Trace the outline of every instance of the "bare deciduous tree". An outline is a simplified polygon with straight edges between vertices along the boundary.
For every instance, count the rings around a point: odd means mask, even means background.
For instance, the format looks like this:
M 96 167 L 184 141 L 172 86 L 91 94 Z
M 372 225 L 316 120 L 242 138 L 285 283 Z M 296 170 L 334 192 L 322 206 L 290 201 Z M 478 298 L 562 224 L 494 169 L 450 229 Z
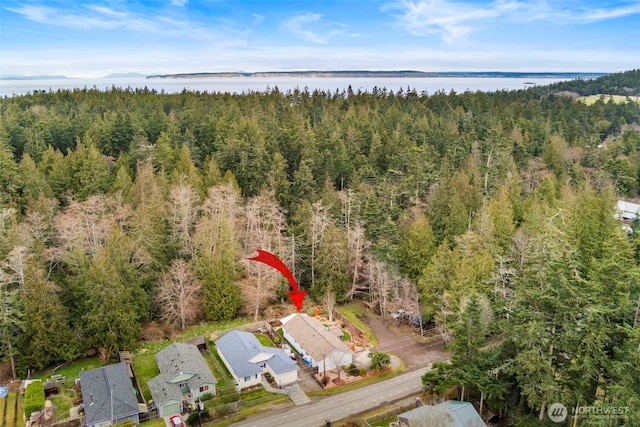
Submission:
M 285 264 L 290 265 L 291 245 L 283 236 L 285 224 L 285 219 L 272 193 L 265 193 L 248 201 L 244 210 L 244 223 L 240 231 L 240 238 L 246 258 L 255 254 L 256 249 L 261 249 L 269 251 L 280 257 Z M 242 283 L 243 292 L 245 296 L 247 311 L 253 314 L 255 321 L 259 316 L 260 310 L 264 304 L 275 299 L 277 295 L 277 289 L 281 279 L 280 273 L 268 266 L 250 261 L 244 261 L 246 276 Z
M 347 241 L 349 257 L 350 285 L 347 295 L 348 299 L 353 299 L 355 294 L 367 290 L 367 285 L 363 278 L 364 251 L 367 246 L 367 242 L 364 233 L 364 229 L 359 221 L 356 221 L 354 227 L 347 229 Z
M 334 365 L 339 379 L 344 368 L 344 365 L 347 359 L 348 353 L 340 351 L 334 351 L 326 356 Z
M 194 189 L 188 184 L 181 183 L 172 187 L 169 196 L 169 200 L 171 215 L 171 229 L 173 238 L 177 241 L 180 255 L 193 255 L 192 235 L 194 227 L 198 217 L 198 213 L 199 209 L 198 204 L 198 197 Z
M 328 317 L 329 322 L 333 322 L 333 315 L 336 303 L 336 298 L 335 294 L 331 288 L 332 287 L 326 287 L 325 293 L 323 301 L 327 311 Z
M 273 268 L 251 261 L 245 260 L 244 263 L 246 272 L 246 276 L 241 283 L 247 312 L 252 313 L 255 321 L 259 319 L 260 309 L 267 303 L 275 298 L 276 292 L 280 279 L 279 273 Z
M 184 330 L 188 324 L 197 318 L 200 313 L 199 294 L 201 283 L 193 273 L 187 263 L 184 260 L 178 259 L 173 261 L 169 269 L 161 278 L 156 300 L 161 312 L 161 319 L 166 323 L 172 325 L 179 324 L 181 329 Z
M 321 201 L 315 202 L 312 207 L 312 214 L 309 226 L 309 233 L 311 249 L 311 288 L 314 288 L 315 282 L 315 265 L 317 248 L 324 236 L 325 231 L 330 222 L 331 221 L 327 212 Z

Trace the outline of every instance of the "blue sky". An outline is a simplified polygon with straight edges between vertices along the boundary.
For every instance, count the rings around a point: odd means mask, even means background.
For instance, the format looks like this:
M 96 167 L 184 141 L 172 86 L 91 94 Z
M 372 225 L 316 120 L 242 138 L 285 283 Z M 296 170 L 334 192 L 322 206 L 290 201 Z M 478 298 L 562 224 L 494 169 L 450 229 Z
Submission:
M 451 0 L 349 0 L 316 1 L 172 0 L 133 1 L 1 0 L 0 5 L 0 74 L 61 74 L 73 77 L 100 77 L 112 73 L 136 72 L 145 74 L 230 71 L 345 70 L 349 69 L 447 71 L 560 71 L 615 72 L 640 67 L 640 1 L 540 0 L 455 1 Z

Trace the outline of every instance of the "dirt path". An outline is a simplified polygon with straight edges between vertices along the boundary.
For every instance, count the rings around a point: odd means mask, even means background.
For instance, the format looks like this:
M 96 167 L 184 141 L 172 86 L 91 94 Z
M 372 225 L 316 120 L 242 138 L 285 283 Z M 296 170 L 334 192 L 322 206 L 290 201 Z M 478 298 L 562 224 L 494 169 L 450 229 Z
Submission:
M 443 341 L 438 336 L 422 337 L 411 326 L 405 325 L 398 325 L 395 320 L 389 319 L 384 319 L 379 316 L 372 316 L 362 319 L 371 329 L 380 344 L 371 351 L 382 351 L 396 355 L 402 359 L 409 369 L 413 369 L 420 368 L 437 361 L 447 360 L 450 356 L 449 352 L 445 350 Z

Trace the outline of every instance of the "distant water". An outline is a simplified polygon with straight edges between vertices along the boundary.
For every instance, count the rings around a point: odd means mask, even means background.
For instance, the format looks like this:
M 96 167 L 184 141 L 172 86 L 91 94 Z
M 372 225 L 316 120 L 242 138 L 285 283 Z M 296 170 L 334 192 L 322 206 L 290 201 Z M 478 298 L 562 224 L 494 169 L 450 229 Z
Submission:
M 60 89 L 90 89 L 107 90 L 113 87 L 137 89 L 147 88 L 158 92 L 171 93 L 178 93 L 184 90 L 214 93 L 226 93 L 261 92 L 277 88 L 282 92 L 298 89 L 303 90 L 307 88 L 311 93 L 315 90 L 337 92 L 346 91 L 350 85 L 354 92 L 370 92 L 375 88 L 396 92 L 401 89 L 405 91 L 409 88 L 414 89 L 419 93 L 431 94 L 440 91 L 461 93 L 467 91 L 491 91 L 523 89 L 531 85 L 546 85 L 568 79 L 564 78 L 471 77 L 386 78 L 318 78 L 276 77 L 272 78 L 252 77 L 236 77 L 232 78 L 168 79 L 150 79 L 138 78 L 116 79 L 64 79 L 42 80 L 0 80 L 0 96 L 5 97 L 32 93 L 36 90 L 53 91 Z

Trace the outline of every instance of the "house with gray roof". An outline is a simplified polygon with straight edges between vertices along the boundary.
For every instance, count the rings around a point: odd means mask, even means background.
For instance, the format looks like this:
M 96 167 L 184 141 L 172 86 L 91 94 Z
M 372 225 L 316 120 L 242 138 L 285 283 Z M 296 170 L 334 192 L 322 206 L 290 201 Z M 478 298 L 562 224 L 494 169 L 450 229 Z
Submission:
M 300 354 L 306 363 L 316 368 L 321 372 L 332 370 L 338 367 L 351 364 L 353 360 L 353 353 L 349 347 L 339 338 L 330 332 L 328 327 L 326 327 L 318 320 L 305 314 L 300 314 L 296 313 L 281 319 L 283 334 L 287 340 Z
M 298 366 L 282 349 L 263 346 L 252 333 L 234 330 L 219 338 L 215 343 L 218 353 L 236 381 L 238 391 L 254 385 L 260 384 L 262 374 L 269 373 L 279 387 L 295 382 L 297 378 Z
M 163 417 L 181 413 L 185 404 L 195 402 L 202 396 L 206 394 L 215 395 L 217 381 L 197 346 L 190 344 L 174 343 L 154 355 L 161 374 L 149 381 L 148 385 L 154 402 L 158 410 L 158 416 Z
M 444 427 L 486 427 L 486 423 L 482 419 L 479 414 L 470 402 L 450 401 L 446 401 L 436 405 L 428 405 L 422 406 L 398 415 L 398 424 L 403 427 L 429 427 L 433 426 Z
M 139 406 L 135 391 L 132 372 L 126 362 L 120 363 L 80 372 L 80 382 L 82 393 L 86 424 L 89 427 L 102 427 L 129 420 L 135 424 L 139 424 Z

